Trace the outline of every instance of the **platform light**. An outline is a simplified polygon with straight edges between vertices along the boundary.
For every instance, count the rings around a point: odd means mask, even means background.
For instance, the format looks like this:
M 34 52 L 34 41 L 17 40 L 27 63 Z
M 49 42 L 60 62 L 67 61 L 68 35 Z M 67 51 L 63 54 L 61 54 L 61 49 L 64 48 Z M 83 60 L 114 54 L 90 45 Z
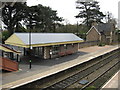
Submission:
M 30 47 L 31 51 L 33 48 L 31 45 Z

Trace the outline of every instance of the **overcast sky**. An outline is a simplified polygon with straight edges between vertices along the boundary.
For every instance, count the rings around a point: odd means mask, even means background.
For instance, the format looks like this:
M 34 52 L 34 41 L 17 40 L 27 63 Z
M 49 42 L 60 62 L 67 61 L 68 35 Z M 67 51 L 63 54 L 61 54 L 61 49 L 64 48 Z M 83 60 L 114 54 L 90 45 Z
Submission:
M 68 21 L 66 22 L 68 22 L 72 24 L 78 23 L 76 22 L 81 20 L 79 19 L 75 19 L 75 17 L 73 17 L 79 13 L 79 12 L 80 11 L 76 10 L 76 6 L 75 1 L 77 0 L 33 0 L 35 1 L 31 0 L 27 0 L 27 5 L 31 6 L 39 4 L 42 4 L 44 6 L 48 6 L 52 8 L 53 10 L 57 10 L 58 16 L 62 17 Z M 114 17 L 114 18 L 118 18 L 118 3 L 120 0 L 96 0 L 101 3 L 99 3 L 99 4 L 102 12 L 104 13 L 108 11 L 112 13 Z

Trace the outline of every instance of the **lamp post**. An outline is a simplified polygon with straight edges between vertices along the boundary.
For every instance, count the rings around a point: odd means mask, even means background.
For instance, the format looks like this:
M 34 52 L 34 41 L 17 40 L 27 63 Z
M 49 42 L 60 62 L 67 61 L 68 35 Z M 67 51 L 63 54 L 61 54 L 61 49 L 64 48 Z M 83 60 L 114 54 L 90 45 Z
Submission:
M 31 60 L 29 60 L 29 65 L 30 63 L 29 68 L 30 70 L 32 68 L 31 61 Z
M 31 52 L 32 48 L 32 44 L 31 46 L 32 42 L 32 33 L 31 29 L 32 31 L 34 24 L 35 26 L 35 22 L 32 21 L 32 15 L 30 15 L 30 19 L 29 28 L 29 49 Z M 31 53 L 30 54 L 31 56 Z
M 77 36 L 79 36 L 78 27 L 78 20 L 77 23 Z
M 32 21 L 30 17 L 30 22 L 29 35 L 29 54 L 31 57 L 31 33 L 32 25 Z
M 30 26 L 29 30 L 30 28 L 29 33 L 29 53 L 30 59 L 31 59 L 31 55 L 32 45 L 32 34 L 31 30 L 32 30 L 35 23 L 33 22 L 32 21 L 32 15 L 30 15 L 30 24 L 29 28 Z M 29 61 L 29 69 L 31 69 L 32 65 L 31 66 L 32 60 L 30 60 Z
M 31 48 L 32 50 L 31 43 L 31 35 L 32 23 L 32 16 L 30 14 L 30 19 L 29 32 L 29 56 L 31 60 Z M 29 60 L 29 69 L 31 69 L 31 62 L 33 61 Z

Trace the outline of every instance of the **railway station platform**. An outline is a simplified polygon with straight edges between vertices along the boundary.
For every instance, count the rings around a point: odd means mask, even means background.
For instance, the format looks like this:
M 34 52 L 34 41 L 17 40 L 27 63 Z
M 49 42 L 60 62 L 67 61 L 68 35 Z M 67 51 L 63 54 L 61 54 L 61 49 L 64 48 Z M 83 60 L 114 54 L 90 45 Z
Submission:
M 39 58 L 31 58 L 32 62 L 32 67 L 33 68 L 29 69 L 29 61 L 28 63 L 29 59 L 27 57 L 23 57 L 19 65 L 19 70 L 15 72 L 6 72 L 0 73 L 2 77 L 2 85 L 0 85 L 0 88 L 15 88 L 23 85 L 43 78 L 59 72 L 75 66 L 87 61 L 88 61 L 94 58 L 107 53 L 116 49 L 119 48 L 118 45 L 113 46 L 109 46 L 108 45 L 101 47 L 95 46 L 84 48 L 79 49 L 79 52 L 78 52 L 74 54 L 58 58 L 47 60 L 42 60 Z
M 120 90 L 120 84 L 119 79 L 120 75 L 120 71 L 118 71 L 107 83 L 103 86 L 101 90 L 105 90 L 107 88 L 111 90 L 111 89 L 116 90 Z

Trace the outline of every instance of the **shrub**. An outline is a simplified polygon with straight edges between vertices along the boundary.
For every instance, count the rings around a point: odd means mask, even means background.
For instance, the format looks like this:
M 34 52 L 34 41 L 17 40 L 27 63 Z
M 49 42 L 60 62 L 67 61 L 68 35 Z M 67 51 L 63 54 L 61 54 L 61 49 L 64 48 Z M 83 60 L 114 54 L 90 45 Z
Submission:
M 105 46 L 105 44 L 104 43 L 100 43 L 100 44 L 97 45 L 99 46 Z
M 84 90 L 96 90 L 96 87 L 94 86 L 89 86 L 89 87 Z

